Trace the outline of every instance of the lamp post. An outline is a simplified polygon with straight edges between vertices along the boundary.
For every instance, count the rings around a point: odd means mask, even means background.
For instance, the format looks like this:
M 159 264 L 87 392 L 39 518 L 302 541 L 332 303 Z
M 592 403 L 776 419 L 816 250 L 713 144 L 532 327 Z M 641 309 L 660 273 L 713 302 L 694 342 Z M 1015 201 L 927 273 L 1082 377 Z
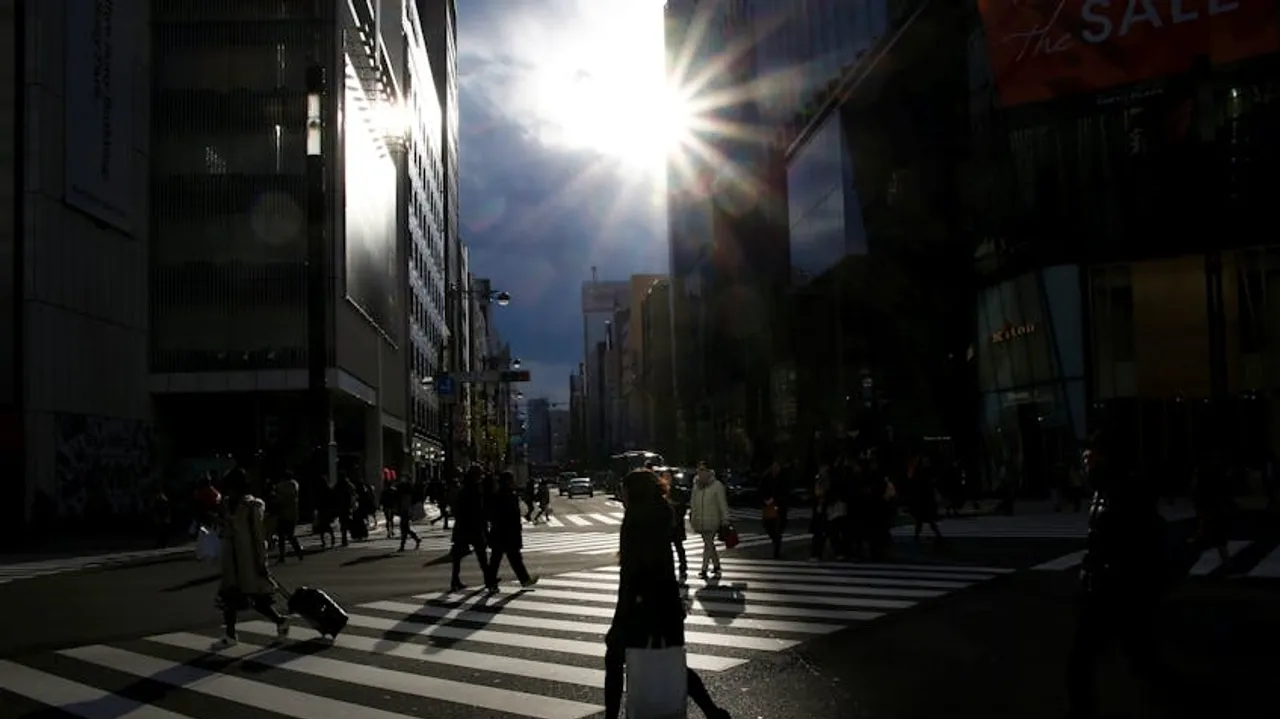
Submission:
M 443 420 L 441 430 L 443 437 L 443 458 L 444 468 L 443 476 L 446 481 L 451 480 L 455 467 L 454 413 L 455 409 L 457 387 L 449 385 L 449 392 L 438 392 L 438 398 L 443 410 Z M 508 292 L 489 289 L 479 289 L 450 284 L 446 289 L 446 321 L 454 317 L 456 308 L 455 301 L 459 299 L 484 299 L 503 307 L 511 303 L 511 296 Z M 434 371 L 438 374 L 427 374 L 418 379 L 422 387 L 444 390 L 443 380 L 450 372 L 446 341 L 439 345 Z M 456 328 L 450 328 L 450 335 L 459 336 L 463 333 L 452 331 Z

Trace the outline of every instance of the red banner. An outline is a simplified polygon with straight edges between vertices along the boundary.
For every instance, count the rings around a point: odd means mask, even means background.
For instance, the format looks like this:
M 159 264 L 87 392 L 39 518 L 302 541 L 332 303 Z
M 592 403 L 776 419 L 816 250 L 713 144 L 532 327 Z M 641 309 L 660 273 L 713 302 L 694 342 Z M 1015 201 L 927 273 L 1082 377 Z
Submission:
M 1276 0 L 978 0 L 987 38 L 993 73 L 1003 106 L 1042 101 L 1185 72 L 1193 67 L 1196 57 L 1206 57 L 1212 64 L 1224 64 L 1280 50 Z

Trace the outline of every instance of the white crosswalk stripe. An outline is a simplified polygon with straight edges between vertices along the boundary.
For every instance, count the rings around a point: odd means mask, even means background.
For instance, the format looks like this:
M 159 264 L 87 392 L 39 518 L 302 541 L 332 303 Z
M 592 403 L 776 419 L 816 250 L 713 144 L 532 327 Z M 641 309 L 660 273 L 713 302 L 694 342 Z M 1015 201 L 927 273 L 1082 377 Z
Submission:
M 757 507 L 731 507 L 729 513 L 730 518 L 735 521 L 760 521 L 762 518 L 762 510 Z M 812 507 L 808 506 L 801 507 L 793 507 L 788 510 L 788 520 L 807 520 L 811 518 L 812 514 Z
M 614 554 L 618 550 L 619 532 L 587 532 L 529 533 L 523 534 L 523 551 L 527 554 L 573 554 L 593 556 Z M 431 552 L 447 552 L 453 544 L 450 533 L 435 533 L 428 530 L 421 533 L 422 542 L 418 551 Z M 372 538 L 367 541 L 349 545 L 354 549 L 377 551 L 397 551 L 400 544 L 399 539 Z M 767 545 L 770 539 L 764 533 L 739 533 L 740 547 L 745 548 Z M 683 542 L 689 555 L 701 554 L 702 545 L 701 538 L 691 536 Z M 807 535 L 789 534 L 784 537 L 784 542 L 807 539 Z
M 1227 551 L 1228 561 L 1232 564 L 1253 562 L 1251 567 L 1236 567 L 1240 574 L 1255 578 L 1280 579 L 1280 546 L 1271 547 L 1268 552 L 1266 547 L 1261 547 L 1262 552 L 1251 552 L 1253 558 L 1249 559 L 1245 553 L 1256 543 L 1250 541 L 1227 541 Z M 1202 577 L 1218 573 L 1223 567 L 1222 559 L 1216 548 L 1201 551 L 1187 570 L 1187 575 L 1191 577 Z M 1078 569 L 1086 554 L 1086 550 L 1081 549 L 1033 566 L 1031 569 L 1041 571 L 1062 571 Z M 1228 572 L 1236 572 L 1228 565 Z
M 192 547 L 183 546 L 83 556 L 76 556 L 42 560 L 18 562 L 10 564 L 0 564 L 0 585 L 14 581 L 109 566 L 193 552 Z
M 330 643 L 311 639 L 312 632 L 297 626 L 292 640 L 277 641 L 274 624 L 260 620 L 242 622 L 238 628 L 240 643 L 215 654 L 208 651 L 218 632 L 174 632 L 132 641 L 84 646 L 0 663 L 0 704 L 18 697 L 77 716 L 140 719 L 211 719 L 215 716 L 298 718 L 353 716 L 387 719 L 442 715 L 464 718 L 501 715 L 553 719 L 584 719 L 603 711 L 604 643 L 616 600 L 618 568 L 608 566 L 546 578 L 530 591 L 514 589 L 496 596 L 433 593 L 351 607 L 348 628 Z M 723 581 L 704 586 L 697 581 L 686 595 L 689 608 L 685 634 L 688 666 L 702 673 L 718 673 L 803 643 L 999 576 L 1009 570 L 982 567 L 829 563 L 813 564 L 725 557 Z M 135 691 L 143 679 L 152 689 Z
M 939 523 L 940 532 L 948 538 L 1019 539 L 1081 539 L 1087 536 L 1088 526 L 1088 512 L 1065 512 L 1052 514 L 996 515 L 942 519 Z M 1167 521 L 1175 521 L 1194 516 L 1190 509 L 1179 506 L 1161 507 L 1161 513 Z M 913 523 L 894 527 L 891 533 L 895 536 L 908 537 L 914 535 L 915 529 Z

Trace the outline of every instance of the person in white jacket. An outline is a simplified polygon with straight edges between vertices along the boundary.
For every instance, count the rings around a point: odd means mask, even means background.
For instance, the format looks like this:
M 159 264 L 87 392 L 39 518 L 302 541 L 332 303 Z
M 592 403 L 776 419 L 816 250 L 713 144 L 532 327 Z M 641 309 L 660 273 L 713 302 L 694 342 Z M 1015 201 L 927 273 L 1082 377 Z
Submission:
M 690 499 L 690 524 L 693 530 L 702 537 L 703 545 L 702 564 L 699 577 L 705 580 L 708 576 L 708 565 L 713 566 L 713 574 L 718 578 L 721 574 L 721 562 L 715 543 L 716 533 L 728 523 L 730 517 L 725 486 L 716 478 L 715 473 L 702 462 L 698 466 L 695 480 Z

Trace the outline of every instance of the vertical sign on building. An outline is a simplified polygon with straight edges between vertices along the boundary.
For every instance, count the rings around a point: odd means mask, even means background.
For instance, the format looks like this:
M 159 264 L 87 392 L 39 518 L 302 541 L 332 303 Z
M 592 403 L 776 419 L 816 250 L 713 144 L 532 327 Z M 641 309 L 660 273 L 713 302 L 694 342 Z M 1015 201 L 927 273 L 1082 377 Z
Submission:
M 64 108 L 65 120 L 64 198 L 67 204 L 127 233 L 133 232 L 134 216 L 132 158 L 134 130 L 133 54 L 136 48 L 143 0 L 79 0 L 65 3 L 66 23 Z

